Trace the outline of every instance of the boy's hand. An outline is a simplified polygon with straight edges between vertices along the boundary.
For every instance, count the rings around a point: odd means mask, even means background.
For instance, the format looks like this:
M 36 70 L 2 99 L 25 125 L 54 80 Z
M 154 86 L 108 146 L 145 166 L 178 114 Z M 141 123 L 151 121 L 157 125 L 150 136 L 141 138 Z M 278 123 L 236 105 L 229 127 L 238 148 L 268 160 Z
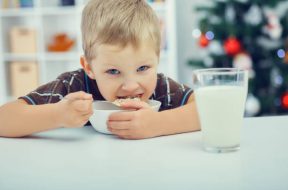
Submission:
M 126 139 L 140 139 L 149 138 L 157 136 L 155 130 L 152 126 L 156 124 L 150 121 L 153 121 L 158 112 L 156 112 L 146 103 L 142 101 L 127 100 L 121 104 L 122 108 L 130 110 L 137 110 L 135 111 L 119 112 L 111 114 L 108 120 L 108 128 L 112 133 L 121 138 Z
M 82 127 L 89 119 L 89 118 L 93 113 L 93 105 L 92 107 L 93 100 L 92 95 L 84 92 L 82 91 L 78 91 L 80 92 L 71 93 L 67 95 L 58 103 L 59 107 L 59 122 L 61 126 L 66 127 Z

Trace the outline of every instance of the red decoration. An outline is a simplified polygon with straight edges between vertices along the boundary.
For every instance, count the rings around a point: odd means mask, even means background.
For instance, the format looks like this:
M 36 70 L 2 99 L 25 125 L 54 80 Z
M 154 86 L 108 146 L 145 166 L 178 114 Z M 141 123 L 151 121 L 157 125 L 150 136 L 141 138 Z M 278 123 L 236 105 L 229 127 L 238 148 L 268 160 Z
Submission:
M 48 51 L 55 52 L 63 52 L 68 51 L 72 48 L 75 43 L 75 41 L 67 36 L 67 34 L 63 33 L 58 33 L 60 34 L 55 34 L 53 38 L 53 42 L 49 44 L 48 45 Z
M 282 97 L 282 107 L 288 109 L 288 92 L 286 92 Z
M 288 51 L 285 52 L 284 63 L 288 64 Z
M 209 43 L 209 41 L 205 35 L 206 34 L 202 34 L 199 39 L 199 45 L 202 47 L 207 47 Z
M 239 53 L 240 52 L 242 47 L 241 48 L 241 44 L 237 38 L 233 37 L 229 37 L 224 43 L 224 48 L 226 53 L 229 55 L 233 56 Z

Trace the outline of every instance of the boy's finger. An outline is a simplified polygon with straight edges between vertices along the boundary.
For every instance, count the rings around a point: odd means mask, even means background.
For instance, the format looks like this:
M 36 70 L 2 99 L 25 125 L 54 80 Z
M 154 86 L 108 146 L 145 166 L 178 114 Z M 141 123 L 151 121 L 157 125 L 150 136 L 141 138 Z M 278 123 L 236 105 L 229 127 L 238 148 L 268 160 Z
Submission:
M 110 128 L 108 128 L 112 134 L 113 134 L 120 137 L 122 136 L 126 136 L 130 134 L 129 133 L 130 131 L 125 129 L 121 130 L 117 130 Z
M 93 112 L 86 112 L 88 113 L 84 113 L 80 116 L 82 117 L 87 118 L 89 119 L 93 114 Z
M 82 100 L 75 100 L 73 103 L 74 106 L 77 111 L 82 112 L 87 112 L 92 110 L 92 106 L 93 100 L 86 100 L 80 99 Z
M 82 118 L 86 121 L 88 121 L 91 116 L 91 114 L 86 114 L 88 115 L 83 115 Z
M 93 114 L 93 110 L 92 109 L 88 109 L 88 110 L 84 112 L 81 112 L 79 113 L 83 116 L 91 116 Z
M 109 115 L 108 120 L 109 121 L 130 121 L 132 117 L 131 112 L 127 111 L 122 111 L 124 112 L 120 111 L 122 112 L 116 112 Z
M 77 91 L 79 92 L 70 93 L 64 97 L 65 99 L 72 100 L 72 101 L 75 100 L 89 100 L 93 99 L 91 94 L 89 94 L 83 91 Z
M 145 102 L 141 101 L 126 100 L 128 101 L 123 101 L 125 102 L 121 103 L 120 107 L 124 109 L 129 109 L 127 108 L 136 109 L 140 109 L 147 108 L 151 107 Z
M 128 121 L 114 122 L 116 121 L 108 121 L 107 124 L 109 128 L 109 129 L 116 130 L 126 130 L 130 129 L 130 122 Z

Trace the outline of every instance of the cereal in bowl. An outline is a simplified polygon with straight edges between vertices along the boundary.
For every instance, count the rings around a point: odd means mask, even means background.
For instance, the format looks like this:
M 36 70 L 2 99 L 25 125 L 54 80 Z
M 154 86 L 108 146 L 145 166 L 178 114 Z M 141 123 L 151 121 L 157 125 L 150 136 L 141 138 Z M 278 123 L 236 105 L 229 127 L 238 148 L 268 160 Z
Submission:
M 141 99 L 137 97 L 133 97 L 135 98 L 124 98 L 126 99 L 123 98 L 114 100 L 112 103 L 117 106 L 121 106 L 122 103 L 127 100 L 140 101 L 141 101 Z

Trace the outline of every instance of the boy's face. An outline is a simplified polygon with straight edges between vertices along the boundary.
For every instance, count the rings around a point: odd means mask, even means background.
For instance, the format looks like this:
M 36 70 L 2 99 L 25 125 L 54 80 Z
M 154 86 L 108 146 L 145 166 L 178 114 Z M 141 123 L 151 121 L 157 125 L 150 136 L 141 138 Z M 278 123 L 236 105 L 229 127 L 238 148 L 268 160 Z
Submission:
M 118 46 L 110 45 L 102 45 L 98 47 L 97 54 L 97 58 L 93 60 L 91 65 L 86 65 L 86 73 L 88 72 L 89 77 L 96 80 L 99 89 L 102 95 L 105 99 L 109 101 L 113 101 L 118 98 L 139 97 L 143 101 L 147 101 L 154 91 L 156 86 L 157 80 L 157 75 L 158 57 L 153 47 L 146 44 L 141 46 L 137 50 L 131 45 L 127 45 L 124 49 Z

